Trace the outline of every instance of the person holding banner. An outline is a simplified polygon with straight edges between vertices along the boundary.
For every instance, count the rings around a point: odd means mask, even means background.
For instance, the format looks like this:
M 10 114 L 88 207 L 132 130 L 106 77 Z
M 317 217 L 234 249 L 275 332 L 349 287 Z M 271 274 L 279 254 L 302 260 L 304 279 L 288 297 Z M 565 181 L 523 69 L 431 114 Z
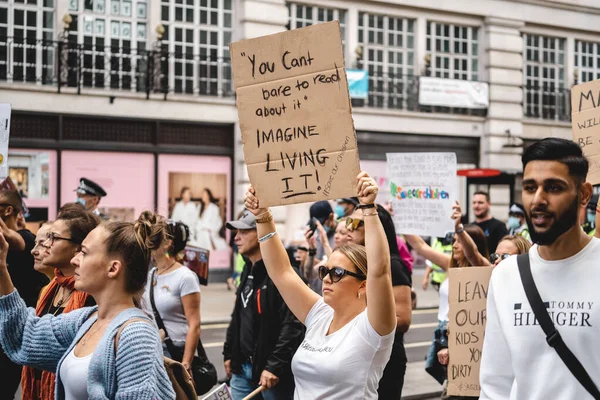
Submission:
M 411 279 L 401 258 L 397 244 L 395 227 L 390 214 L 384 207 L 378 205 L 376 209 L 387 239 L 390 255 L 392 283 L 395 302 L 396 318 L 397 325 L 392 352 L 379 384 L 378 393 L 380 400 L 391 399 L 400 399 L 404 382 L 404 377 L 406 370 L 407 357 L 403 342 L 403 334 L 409 330 L 411 322 Z M 360 210 L 356 210 L 347 220 L 348 238 L 350 243 L 365 245 L 365 229 L 364 225 L 365 219 Z
M 319 270 L 319 276 L 323 281 L 323 297 L 312 291 L 293 270 L 289 262 L 284 246 L 278 238 L 274 221 L 269 210 L 261 207 L 258 194 L 251 186 L 246 195 L 245 205 L 257 218 L 258 233 L 261 250 L 267 271 L 291 310 L 307 329 L 305 338 L 293 358 L 292 365 L 296 386 L 295 399 L 348 399 L 352 398 L 376 399 L 378 384 L 391 353 L 396 327 L 395 309 L 390 266 L 390 255 L 388 243 L 374 204 L 378 189 L 376 182 L 364 171 L 357 176 L 357 193 L 364 218 L 366 247 L 354 244 L 348 244 L 337 248 Z

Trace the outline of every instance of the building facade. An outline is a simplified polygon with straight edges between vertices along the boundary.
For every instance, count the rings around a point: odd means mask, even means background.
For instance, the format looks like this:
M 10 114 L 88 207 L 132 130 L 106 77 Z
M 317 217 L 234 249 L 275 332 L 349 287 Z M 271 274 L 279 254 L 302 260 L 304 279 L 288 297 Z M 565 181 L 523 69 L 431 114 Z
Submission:
M 9 161 L 12 172 L 26 190 L 29 204 L 41 216 L 53 218 L 59 205 L 74 199 L 73 191 L 80 175 L 100 181 L 110 194 L 101 203 L 115 213 L 136 214 L 146 207 L 166 213 L 178 199 L 181 186 L 193 186 L 195 199 L 206 186 L 218 193 L 221 214 L 226 220 L 239 212 L 248 182 L 239 132 L 228 46 L 231 42 L 338 19 L 341 23 L 346 67 L 369 71 L 369 98 L 353 101 L 353 112 L 362 166 L 385 183 L 385 152 L 456 151 L 460 168 L 492 168 L 504 172 L 497 180 L 461 180 L 461 201 L 466 203 L 476 187 L 490 187 L 495 216 L 506 217 L 510 200 L 519 199 L 520 156 L 525 146 L 545 136 L 570 137 L 570 89 L 573 84 L 600 78 L 600 4 L 595 0 L 465 0 L 444 3 L 436 0 L 326 0 L 0 0 L 0 102 L 11 102 L 13 109 Z M 489 104 L 486 111 L 419 106 L 418 79 L 421 75 L 489 83 Z M 306 204 L 275 210 L 284 238 L 293 239 L 309 217 Z

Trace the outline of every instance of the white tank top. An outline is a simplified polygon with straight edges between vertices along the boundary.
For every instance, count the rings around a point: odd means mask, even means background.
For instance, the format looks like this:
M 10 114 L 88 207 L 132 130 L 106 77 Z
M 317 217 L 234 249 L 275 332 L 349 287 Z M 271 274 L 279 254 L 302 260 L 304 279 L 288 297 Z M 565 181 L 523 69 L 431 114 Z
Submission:
M 88 400 L 87 386 L 87 382 L 89 366 L 93 353 L 84 357 L 79 357 L 75 356 L 73 348 L 69 353 L 61 365 L 60 371 L 60 375 L 65 391 L 65 400 Z

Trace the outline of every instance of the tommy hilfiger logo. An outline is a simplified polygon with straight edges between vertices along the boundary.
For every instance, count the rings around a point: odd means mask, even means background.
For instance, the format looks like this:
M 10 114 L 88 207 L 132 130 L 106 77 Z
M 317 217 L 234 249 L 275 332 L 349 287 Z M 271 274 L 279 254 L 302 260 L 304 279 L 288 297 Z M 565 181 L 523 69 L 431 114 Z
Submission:
M 558 326 L 585 327 L 592 327 L 590 320 L 590 312 L 594 304 L 593 302 L 556 301 L 549 301 L 544 304 L 553 323 Z M 514 303 L 513 313 L 514 317 L 514 326 L 526 326 L 539 325 L 531 308 L 528 303 Z

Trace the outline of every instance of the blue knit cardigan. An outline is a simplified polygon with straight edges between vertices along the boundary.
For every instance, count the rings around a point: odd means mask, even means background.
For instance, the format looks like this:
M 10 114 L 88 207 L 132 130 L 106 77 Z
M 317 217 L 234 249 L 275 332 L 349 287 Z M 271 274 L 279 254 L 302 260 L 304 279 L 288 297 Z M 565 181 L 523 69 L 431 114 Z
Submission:
M 138 321 L 128 324 L 121 332 L 115 356 L 115 337 L 121 325 L 131 318 L 141 318 L 153 321 L 139 309 L 131 308 L 120 313 L 111 321 L 96 348 L 90 362 L 87 383 L 88 399 L 161 400 L 175 399 L 175 394 L 167 374 L 164 368 L 162 347 L 158 331 L 154 324 Z M 37 317 L 33 308 L 28 309 L 16 290 L 12 294 L 0 297 L 0 342 L 6 354 L 13 362 L 56 373 L 56 383 L 55 400 L 61 400 L 66 397 L 60 374 L 60 366 L 64 359 L 97 319 L 97 315 L 91 316 L 98 307 L 87 307 L 56 316 L 48 315 Z

